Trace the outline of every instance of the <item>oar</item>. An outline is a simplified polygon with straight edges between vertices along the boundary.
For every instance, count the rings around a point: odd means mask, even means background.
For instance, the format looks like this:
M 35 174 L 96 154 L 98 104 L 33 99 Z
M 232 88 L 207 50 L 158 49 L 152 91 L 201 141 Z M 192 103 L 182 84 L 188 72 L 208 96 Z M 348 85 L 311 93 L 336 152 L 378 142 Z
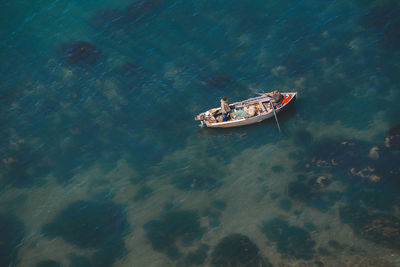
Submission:
M 277 117 L 274 107 L 271 102 L 270 102 L 274 115 L 278 128 L 278 129 L 280 133 L 280 127 Z M 262 95 L 260 96 L 265 95 L 269 95 L 269 93 L 264 93 L 256 92 L 257 95 Z
M 256 92 L 254 93 L 261 96 L 270 96 L 270 93 L 266 93 Z
M 278 129 L 280 133 L 280 128 L 279 124 L 275 110 L 275 109 L 272 103 L 270 102 L 274 115 L 278 128 Z

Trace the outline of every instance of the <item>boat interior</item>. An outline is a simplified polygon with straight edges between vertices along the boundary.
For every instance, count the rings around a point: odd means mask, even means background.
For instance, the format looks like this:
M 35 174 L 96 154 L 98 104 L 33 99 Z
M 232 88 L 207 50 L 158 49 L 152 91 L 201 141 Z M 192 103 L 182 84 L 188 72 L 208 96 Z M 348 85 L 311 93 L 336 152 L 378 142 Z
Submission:
M 261 115 L 272 112 L 272 107 L 270 103 L 271 98 L 268 95 L 263 97 L 258 97 L 240 102 L 233 103 L 230 105 L 231 111 L 229 115 L 226 119 L 227 121 L 232 120 L 236 120 L 248 118 Z M 214 123 L 223 122 L 221 110 L 220 108 L 216 108 L 208 111 L 211 116 L 208 116 L 208 121 Z M 292 96 L 291 94 L 286 94 L 283 98 L 282 102 L 278 103 L 279 104 L 274 104 L 275 109 L 279 109 L 291 100 Z
M 230 104 L 231 111 L 229 115 L 226 119 L 226 121 L 239 120 L 268 114 L 268 113 L 272 112 L 272 107 L 270 103 L 271 96 L 264 96 L 248 99 L 243 101 Z M 222 123 L 223 121 L 221 110 L 221 108 L 214 108 L 200 114 L 195 118 L 198 120 L 205 120 L 211 123 Z M 293 95 L 291 94 L 286 94 L 283 99 L 281 103 L 274 104 L 275 109 L 279 109 L 284 106 L 290 101 Z
M 227 118 L 227 121 L 232 120 L 237 120 L 245 118 L 248 118 L 271 112 L 272 110 L 269 100 L 262 101 L 254 101 L 234 103 L 230 105 L 231 112 Z M 209 116 L 209 122 L 222 122 L 222 116 L 221 109 L 217 108 L 209 111 L 211 116 Z

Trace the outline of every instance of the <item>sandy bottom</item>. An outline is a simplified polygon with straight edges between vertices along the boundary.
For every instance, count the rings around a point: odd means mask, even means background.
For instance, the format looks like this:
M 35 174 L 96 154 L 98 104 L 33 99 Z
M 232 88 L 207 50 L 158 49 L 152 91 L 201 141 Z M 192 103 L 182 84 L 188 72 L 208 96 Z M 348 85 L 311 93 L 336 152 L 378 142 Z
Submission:
M 298 162 L 288 156 L 295 148 L 291 140 L 282 140 L 277 143 L 265 145 L 256 149 L 247 149 L 240 152 L 225 167 L 228 174 L 223 180 L 222 185 L 211 190 L 184 191 L 172 186 L 169 175 L 160 175 L 163 166 L 182 157 L 194 162 L 203 143 L 188 144 L 186 148 L 175 152 L 164 159 L 159 165 L 154 167 L 157 177 L 147 177 L 145 184 L 155 190 L 151 196 L 135 203 L 132 199 L 142 184 L 134 184 L 131 179 L 139 174 L 124 160 L 120 160 L 114 169 L 106 173 L 102 173 L 100 166 L 95 166 L 74 177 L 74 182 L 65 186 L 54 183 L 52 177 L 47 177 L 47 183 L 36 190 L 28 190 L 10 188 L 3 193 L 1 210 L 5 211 L 8 205 L 18 203 L 14 213 L 26 224 L 26 234 L 19 252 L 19 266 L 31 266 L 43 260 L 54 259 L 64 265 L 69 265 L 69 255 L 73 253 L 84 256 L 89 256 L 94 252 L 90 249 L 85 250 L 65 242 L 62 238 L 49 239 L 41 234 L 41 228 L 52 221 L 57 214 L 69 204 L 77 200 L 88 200 L 105 190 L 110 190 L 114 196 L 111 201 L 125 205 L 128 222 L 134 230 L 124 238 L 128 253 L 115 262 L 116 266 L 175 266 L 178 262 L 168 258 L 165 254 L 153 250 L 150 242 L 147 238 L 143 225 L 160 217 L 167 202 L 172 203 L 181 209 L 202 211 L 210 207 L 215 200 L 223 200 L 226 204 L 226 208 L 219 219 L 221 224 L 216 227 L 210 227 L 210 218 L 202 216 L 200 220 L 201 226 L 209 228 L 200 240 L 195 241 L 189 246 L 183 246 L 178 242 L 178 247 L 183 254 L 194 251 L 202 244 L 207 244 L 210 248 L 208 256 L 221 238 L 233 233 L 240 233 L 249 237 L 259 248 L 261 254 L 276 266 L 314 266 L 318 260 L 328 266 L 394 266 L 400 263 L 400 253 L 358 237 L 349 226 L 340 221 L 337 208 L 343 203 L 339 200 L 328 212 L 321 212 L 301 202 L 292 200 L 289 212 L 277 206 L 280 199 L 288 198 L 287 185 L 296 180 L 296 174 L 291 168 Z M 328 241 L 335 240 L 342 246 L 340 250 L 329 250 L 331 255 L 321 255 L 316 253 L 312 261 L 287 258 L 278 252 L 274 243 L 269 241 L 261 231 L 263 223 L 277 216 L 284 218 L 292 226 L 304 227 L 304 223 L 313 223 L 317 229 L 309 232 L 316 243 L 315 248 L 328 248 Z M 340 183 L 334 181 L 328 188 L 340 191 L 344 189 Z M 271 168 L 276 165 L 285 166 L 282 172 L 276 173 Z M 365 136 L 373 136 L 377 132 L 367 132 Z M 210 256 L 203 266 L 210 266 Z M 218 158 L 209 160 L 217 162 Z

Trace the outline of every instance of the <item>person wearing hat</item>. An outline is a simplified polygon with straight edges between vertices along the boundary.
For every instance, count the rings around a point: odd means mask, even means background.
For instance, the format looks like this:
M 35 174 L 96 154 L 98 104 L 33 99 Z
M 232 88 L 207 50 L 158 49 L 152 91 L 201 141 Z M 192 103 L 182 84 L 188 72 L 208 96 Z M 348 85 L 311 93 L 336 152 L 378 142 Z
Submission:
M 229 114 L 232 112 L 227 101 L 227 98 L 224 96 L 221 100 L 221 109 L 222 117 L 222 121 L 227 121 L 227 117 L 229 117 Z
M 278 91 L 273 91 L 272 94 L 273 99 L 270 100 L 271 103 L 280 103 L 283 99 L 283 98 L 282 94 Z

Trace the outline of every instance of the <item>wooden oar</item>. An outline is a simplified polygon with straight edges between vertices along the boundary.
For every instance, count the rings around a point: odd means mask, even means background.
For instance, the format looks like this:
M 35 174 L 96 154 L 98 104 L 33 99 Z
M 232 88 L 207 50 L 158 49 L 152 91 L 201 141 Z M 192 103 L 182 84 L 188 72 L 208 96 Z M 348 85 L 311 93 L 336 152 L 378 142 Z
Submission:
M 280 127 L 277 117 L 274 107 L 270 101 L 270 104 L 272 108 L 274 115 L 278 128 L 279 132 L 281 131 L 280 128 Z M 261 95 L 268 95 L 268 97 L 270 93 L 264 93 L 256 92 L 256 94 Z
M 280 127 L 277 117 L 275 110 L 275 109 L 272 103 L 270 101 L 270 104 L 272 108 L 274 115 L 278 128 L 279 132 L 281 131 L 280 128 Z

